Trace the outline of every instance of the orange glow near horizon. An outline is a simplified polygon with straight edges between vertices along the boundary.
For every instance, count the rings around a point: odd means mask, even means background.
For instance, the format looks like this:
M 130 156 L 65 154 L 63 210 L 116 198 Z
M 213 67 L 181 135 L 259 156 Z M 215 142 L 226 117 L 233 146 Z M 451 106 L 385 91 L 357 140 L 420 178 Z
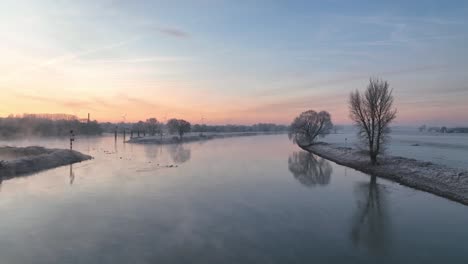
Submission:
M 272 95 L 249 96 L 229 95 L 223 95 L 213 93 L 208 89 L 191 89 L 171 83 L 172 89 L 149 89 L 142 84 L 145 89 L 132 89 L 125 87 L 115 90 L 97 89 L 86 89 L 76 88 L 64 90 L 51 86 L 44 88 L 42 93 L 37 89 L 21 89 L 5 91 L 1 99 L 0 116 L 14 115 L 28 113 L 61 113 L 75 115 L 81 118 L 85 118 L 89 112 L 92 119 L 101 122 L 134 122 L 154 117 L 163 122 L 171 118 L 182 118 L 194 123 L 201 123 L 203 118 L 205 124 L 243 124 L 266 123 L 289 124 L 293 118 L 303 111 L 311 109 L 318 111 L 324 110 L 329 111 L 335 124 L 349 124 L 347 101 L 348 92 L 339 90 L 325 91 L 317 90 L 292 96 Z M 407 98 L 403 97 L 399 90 L 395 90 L 395 105 L 398 109 L 398 115 L 396 124 L 411 125 L 417 125 L 423 123 L 436 123 L 439 119 L 447 123 L 457 124 L 466 117 L 463 113 L 468 112 L 468 106 L 457 103 L 450 105 L 443 104 L 438 107 L 430 104 L 416 104 Z M 162 87 L 169 84 L 162 84 L 153 87 Z
M 267 123 L 288 124 L 301 112 L 311 109 L 317 111 L 325 110 L 331 113 L 334 124 L 349 124 L 347 101 L 350 91 L 366 89 L 369 77 L 379 77 L 388 81 L 393 89 L 398 115 L 395 124 L 416 125 L 423 123 L 446 125 L 468 125 L 468 113 L 466 78 L 466 23 L 462 19 L 454 24 L 454 17 L 421 17 L 375 13 L 371 16 L 321 13 L 319 8 L 311 8 L 309 12 L 318 12 L 299 21 L 295 13 L 288 13 L 288 9 L 279 9 L 268 15 L 269 9 L 261 10 L 242 5 L 237 8 L 250 10 L 232 18 L 231 8 L 221 8 L 225 14 L 218 16 L 219 28 L 210 28 L 212 20 L 202 21 L 211 16 L 212 9 L 201 3 L 186 6 L 189 16 L 171 16 L 171 12 L 178 9 L 178 3 L 150 3 L 141 6 L 132 2 L 121 2 L 110 5 L 85 1 L 66 1 L 59 4 L 54 1 L 22 1 L 5 0 L 0 3 L 0 58 L 0 116 L 28 113 L 62 113 L 85 117 L 90 113 L 92 118 L 102 122 L 140 121 L 155 116 L 160 122 L 174 117 L 198 123 L 203 119 L 206 124 L 240 124 Z M 249 14 L 270 24 L 245 23 L 250 20 Z M 276 19 L 283 12 L 292 24 Z M 174 25 L 160 25 L 161 21 L 172 22 Z M 192 22 L 193 17 L 200 18 L 200 24 Z M 228 3 L 220 2 L 221 7 Z

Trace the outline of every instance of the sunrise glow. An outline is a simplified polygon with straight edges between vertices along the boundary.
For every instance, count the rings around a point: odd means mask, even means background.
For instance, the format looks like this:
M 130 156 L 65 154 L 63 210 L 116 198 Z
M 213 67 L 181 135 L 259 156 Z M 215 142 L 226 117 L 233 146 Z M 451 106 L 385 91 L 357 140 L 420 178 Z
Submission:
M 373 3 L 297 2 L 286 6 L 268 1 L 238 4 L 221 1 L 143 1 L 136 3 L 128 1 L 3 1 L 0 5 L 0 91 L 0 116 L 27 113 L 66 113 L 84 117 L 90 112 L 94 120 L 103 121 L 137 121 L 152 115 L 159 118 L 182 117 L 197 123 L 202 117 L 210 124 L 228 123 L 249 124 L 257 122 L 289 123 L 296 114 L 309 108 L 329 110 L 336 123 L 349 124 L 347 98 L 351 91 L 365 88 L 371 75 L 389 80 L 394 92 L 398 114 L 397 124 L 435 123 L 466 124 L 468 112 L 466 78 L 468 53 L 464 52 L 468 38 L 468 22 L 463 10 L 449 5 L 420 9 L 415 5 L 404 9 L 394 2 L 377 6 Z

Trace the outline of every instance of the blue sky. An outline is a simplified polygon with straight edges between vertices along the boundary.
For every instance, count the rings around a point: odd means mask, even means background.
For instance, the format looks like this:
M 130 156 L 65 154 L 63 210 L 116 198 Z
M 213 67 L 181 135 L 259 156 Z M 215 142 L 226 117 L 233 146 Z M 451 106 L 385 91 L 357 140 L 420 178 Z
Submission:
M 296 114 L 308 109 L 329 110 L 337 123 L 348 123 L 346 100 L 350 91 L 365 88 L 370 76 L 376 76 L 388 80 L 393 88 L 399 113 L 397 122 L 401 124 L 466 124 L 468 89 L 466 73 L 468 69 L 468 2 L 463 1 L 200 1 L 3 1 L 0 5 L 0 33 L 5 37 L 0 46 L 1 63 L 0 89 L 6 93 L 0 100 L 0 114 L 46 111 L 85 115 L 88 111 L 101 120 L 118 120 L 124 114 L 134 121 L 149 116 L 178 116 L 197 122 L 201 116 L 213 123 L 240 123 L 269 122 L 289 123 Z

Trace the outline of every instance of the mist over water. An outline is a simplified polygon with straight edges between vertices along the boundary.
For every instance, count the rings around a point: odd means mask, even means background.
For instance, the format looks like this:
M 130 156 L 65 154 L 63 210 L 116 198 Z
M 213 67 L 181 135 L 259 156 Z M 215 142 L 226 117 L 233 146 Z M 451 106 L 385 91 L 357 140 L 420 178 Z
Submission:
M 0 229 L 0 263 L 272 263 L 302 263 L 306 262 L 349 263 L 443 263 L 450 256 L 451 263 L 466 263 L 467 259 L 464 249 L 468 239 L 468 231 L 465 227 L 468 217 L 465 206 L 381 179 L 376 179 L 301 151 L 289 142 L 285 134 L 223 139 L 179 145 L 147 145 L 123 144 L 120 137 L 116 143 L 112 137 L 77 138 L 75 148 L 96 158 L 92 160 L 23 177 L 2 181 L 0 187 L 0 213 L 3 225 Z M 50 140 L 37 142 L 8 142 L 19 145 L 35 143 L 55 147 L 67 146 L 67 140 Z

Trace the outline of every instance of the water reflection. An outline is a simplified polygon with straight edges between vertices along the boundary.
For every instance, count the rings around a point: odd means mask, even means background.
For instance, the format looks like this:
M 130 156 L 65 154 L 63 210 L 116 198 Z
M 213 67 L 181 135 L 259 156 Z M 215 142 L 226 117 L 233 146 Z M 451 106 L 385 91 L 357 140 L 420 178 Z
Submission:
M 326 185 L 330 183 L 331 175 L 333 171 L 331 164 L 326 160 L 304 151 L 296 152 L 289 156 L 288 160 L 289 170 L 298 181 L 305 186 L 310 187 L 317 185 Z
M 69 167 L 69 173 L 70 185 L 73 185 L 75 179 L 75 175 L 73 169 L 73 164 L 70 164 Z
M 357 206 L 353 221 L 351 232 L 351 238 L 355 246 L 363 245 L 373 253 L 380 254 L 385 252 L 389 241 L 389 216 L 387 212 L 387 205 L 385 197 L 385 191 L 383 185 L 377 184 L 377 178 L 372 175 L 369 183 L 358 183 L 356 187 L 356 193 L 358 197 L 357 202 Z
M 159 154 L 160 156 L 162 152 L 162 147 L 161 145 L 153 144 L 146 144 L 148 145 L 143 145 L 145 154 L 148 159 L 153 160 L 157 158 Z
M 173 161 L 178 164 L 186 162 L 191 159 L 191 150 L 190 148 L 186 148 L 183 144 L 170 144 L 167 149 Z

